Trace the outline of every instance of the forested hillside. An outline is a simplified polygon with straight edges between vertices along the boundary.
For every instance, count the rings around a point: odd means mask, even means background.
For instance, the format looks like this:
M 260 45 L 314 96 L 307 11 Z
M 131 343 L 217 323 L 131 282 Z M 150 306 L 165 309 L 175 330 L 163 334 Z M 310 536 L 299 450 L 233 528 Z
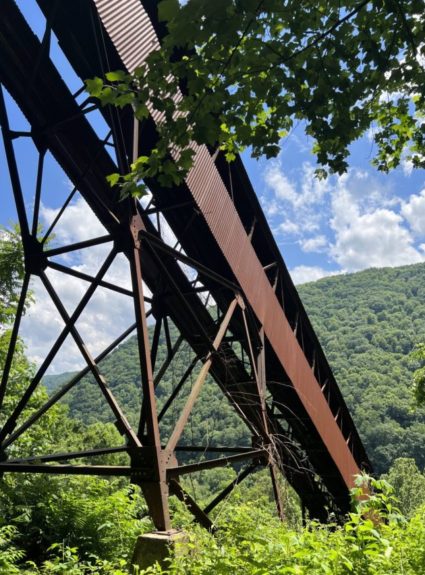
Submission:
M 423 469 L 425 465 L 425 452 L 423 448 L 425 433 L 425 409 L 413 409 L 413 397 L 411 386 L 413 365 L 408 355 L 417 342 L 425 341 L 425 264 L 418 264 L 399 268 L 371 269 L 354 274 L 327 278 L 299 287 L 299 292 L 330 363 L 377 472 L 384 472 L 397 457 L 414 457 L 419 467 Z
M 416 343 L 425 340 L 425 264 L 398 268 L 374 269 L 348 275 L 331 277 L 299 287 L 299 292 L 358 427 L 376 471 L 380 473 L 385 472 L 397 457 L 414 457 L 420 469 L 425 467 L 423 440 L 425 436 L 425 409 L 414 409 L 411 385 L 413 365 L 408 355 Z M 230 408 L 213 382 L 209 381 L 203 391 L 186 432 L 185 441 L 201 444 L 242 444 L 249 441 L 244 426 Z M 102 364 L 102 369 L 119 400 L 134 422 L 141 406 L 138 383 L 138 361 L 134 338 L 125 343 Z M 87 423 L 110 420 L 109 411 L 95 385 L 88 380 L 78 386 L 68 399 L 71 416 L 80 418 Z M 177 359 L 176 366 L 168 371 L 158 389 L 160 408 L 176 384 L 178 377 L 191 361 L 191 351 L 183 347 Z M 162 423 L 163 434 L 167 435 L 178 412 L 172 409 Z M 167 351 L 163 341 L 158 353 L 157 366 L 161 364 Z M 50 389 L 64 379 L 60 375 L 57 380 L 51 377 L 47 382 Z M 175 409 L 183 404 L 184 392 Z M 190 387 L 190 379 L 186 385 L 186 393 Z

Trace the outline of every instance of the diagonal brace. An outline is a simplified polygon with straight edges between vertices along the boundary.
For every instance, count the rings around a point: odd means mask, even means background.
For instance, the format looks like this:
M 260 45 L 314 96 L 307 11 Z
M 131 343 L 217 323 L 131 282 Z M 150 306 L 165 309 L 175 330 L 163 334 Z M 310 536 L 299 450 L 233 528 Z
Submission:
M 207 357 L 207 359 L 201 369 L 197 379 L 194 385 L 181 415 L 168 442 L 166 449 L 169 452 L 173 452 L 182 434 L 193 407 L 198 397 L 213 362 L 213 354 L 210 352 Z M 236 307 L 239 303 L 239 298 L 235 296 L 228 309 L 213 343 L 213 349 L 216 351 L 219 347 L 225 334 Z

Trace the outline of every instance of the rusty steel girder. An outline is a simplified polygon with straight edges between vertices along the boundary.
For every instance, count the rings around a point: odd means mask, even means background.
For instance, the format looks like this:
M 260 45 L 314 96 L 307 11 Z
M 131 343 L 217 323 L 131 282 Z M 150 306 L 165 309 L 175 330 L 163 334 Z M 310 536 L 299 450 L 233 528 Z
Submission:
M 260 467 L 269 466 L 279 515 L 285 515 L 277 483 L 278 472 L 284 474 L 312 516 L 325 521 L 330 510 L 342 516 L 349 508 L 349 493 L 355 474 L 370 467 L 364 448 L 328 364 L 284 264 L 239 157 L 229 170 L 220 154 L 213 159 L 205 146 L 196 147 L 195 164 L 183 186 L 166 191 L 155 181 L 148 182 L 153 197 L 148 207 L 131 198 L 120 201 L 119 192 L 108 187 L 106 176 L 117 171 L 124 173 L 140 150 L 155 144 L 155 116 L 146 120 L 140 130 L 130 110 L 100 109 L 110 131 L 102 140 L 87 118 L 97 103 L 76 101 L 84 86 L 73 95 L 49 58 L 49 42 L 52 30 L 76 75 L 83 80 L 119 68 L 132 71 L 160 41 L 161 29 L 155 19 L 154 2 L 135 0 L 77 0 L 71 3 L 36 0 L 46 18 L 45 36 L 39 41 L 12 0 L 3 0 L 0 6 L 0 84 L 11 94 L 32 128 L 29 134 L 19 134 L 11 128 L 3 96 L 0 92 L 0 120 L 9 173 L 23 241 L 26 271 L 14 326 L 0 385 L 0 408 L 8 387 L 8 380 L 31 276 L 38 276 L 65 326 L 0 431 L 0 472 L 122 475 L 141 486 L 157 530 L 167 531 L 171 526 L 167 499 L 171 493 L 184 500 L 198 521 L 207 527 L 213 526 L 207 514 L 227 496 L 236 484 Z M 87 375 L 91 373 L 125 440 L 121 446 L 67 453 L 56 453 L 12 459 L 8 448 Z M 252 447 L 181 445 L 181 435 L 209 373 L 252 435 Z M 96 357 L 90 353 L 76 323 L 99 287 L 130 297 L 134 304 L 134 323 Z M 140 364 L 141 411 L 137 428 L 131 425 L 105 379 L 99 363 L 132 332 L 136 332 Z M 23 422 L 19 418 L 68 335 L 72 337 L 87 365 Z M 46 242 L 77 190 L 106 229 L 106 234 L 85 242 L 50 249 Z M 45 152 L 50 152 L 75 186 L 42 240 L 37 235 Z M 247 461 L 237 477 L 203 509 L 183 490 L 178 478 L 191 472 Z M 13 143 L 17 137 L 30 137 L 39 152 L 33 221 L 29 222 Z M 111 249 L 95 277 L 55 261 L 55 256 L 107 243 Z M 89 283 L 89 287 L 73 312 L 69 314 L 45 271 L 52 269 Z M 195 357 L 180 375 L 173 392 L 158 413 L 156 392 L 163 376 L 173 363 L 183 342 L 189 343 Z M 159 424 L 193 373 L 198 375 L 168 442 L 161 440 Z M 131 275 L 131 289 L 124 288 L 104 278 L 118 254 L 125 254 Z M 119 452 L 128 453 L 128 466 L 109 466 L 90 464 L 91 457 Z M 218 453 L 222 456 L 179 465 L 175 454 L 184 451 L 195 454 Z M 162 332 L 167 342 L 168 355 L 161 367 L 156 365 L 158 342 Z M 181 249 L 168 243 L 162 231 L 160 217 L 167 221 Z M 169 321 L 177 327 L 180 336 L 173 344 L 169 336 Z M 151 343 L 149 339 L 147 317 L 156 320 Z M 209 296 L 216 303 L 217 317 L 208 306 Z M 181 265 L 189 266 L 196 278 L 190 277 Z M 107 151 L 113 145 L 116 162 Z M 153 295 L 145 296 L 145 285 Z M 74 465 L 76 459 L 88 462 Z

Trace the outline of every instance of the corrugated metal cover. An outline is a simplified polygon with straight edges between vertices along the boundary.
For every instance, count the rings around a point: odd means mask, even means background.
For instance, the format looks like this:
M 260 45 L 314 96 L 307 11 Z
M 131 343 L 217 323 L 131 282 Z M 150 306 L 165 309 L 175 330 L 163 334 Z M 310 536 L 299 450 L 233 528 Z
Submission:
M 309 364 L 276 297 L 272 287 L 252 246 L 225 186 L 206 147 L 194 145 L 196 160 L 186 182 L 194 198 L 253 310 L 264 327 L 265 334 L 285 370 L 349 489 L 353 486 L 353 476 L 359 473 L 359 469 L 349 449 Z M 128 70 L 132 71 L 143 62 L 150 50 L 160 46 L 155 32 L 146 12 L 138 0 L 94 0 L 106 30 Z M 154 113 L 154 121 L 160 121 L 160 115 Z
M 151 51 L 158 48 L 160 44 L 153 27 L 146 12 L 142 6 L 139 0 L 95 0 L 95 4 L 103 23 L 128 71 L 133 72 L 137 67 L 141 65 Z

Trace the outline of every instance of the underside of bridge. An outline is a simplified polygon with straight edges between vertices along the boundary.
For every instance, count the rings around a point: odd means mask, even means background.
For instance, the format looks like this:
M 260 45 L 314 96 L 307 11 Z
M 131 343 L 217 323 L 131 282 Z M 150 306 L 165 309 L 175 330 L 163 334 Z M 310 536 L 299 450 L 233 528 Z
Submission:
M 0 430 L 0 472 L 110 475 L 127 476 L 142 489 L 157 530 L 170 530 L 169 494 L 184 500 L 199 523 L 211 527 L 210 513 L 242 479 L 261 467 L 269 468 L 279 513 L 283 515 L 277 476 L 282 473 L 295 490 L 311 516 L 325 522 L 330 511 L 341 517 L 349 510 L 349 493 L 355 474 L 371 469 L 365 451 L 323 352 L 291 280 L 240 158 L 228 166 L 222 154 L 212 155 L 206 147 L 196 146 L 195 164 L 182 186 L 164 189 L 154 180 L 147 182 L 151 194 L 146 201 L 119 198 L 119 190 L 110 187 L 105 177 L 114 172 L 127 173 L 132 160 L 155 144 L 157 118 L 152 117 L 138 125 L 130 109 L 100 108 L 99 103 L 84 94 L 84 80 L 117 69 L 132 71 L 158 43 L 161 31 L 155 16 L 155 1 L 125 0 L 33 0 L 44 20 L 44 29 L 36 34 L 13 0 L 2 0 L 0 7 L 0 120 L 6 160 L 22 237 L 26 270 L 19 305 L 0 385 L 0 409 L 8 391 L 8 381 L 30 282 L 36 278 L 50 298 L 63 325 L 28 387 Z M 119 446 L 68 453 L 32 454 L 19 458 L 13 457 L 13 444 L 88 374 L 92 376 L 124 440 Z M 246 424 L 253 446 L 188 445 L 181 437 L 208 375 L 213 377 L 217 394 L 222 394 Z M 102 372 L 101 361 L 132 333 L 137 335 L 140 367 L 140 416 L 137 426 L 132 425 L 114 396 Z M 134 321 L 99 353 L 91 352 L 78 323 L 100 289 L 130 299 Z M 28 414 L 26 406 L 65 342 L 71 339 L 84 360 L 84 367 L 49 397 L 44 406 Z M 204 509 L 184 491 L 179 480 L 182 475 L 238 462 L 239 476 Z M 55 245 L 50 239 L 78 193 L 103 227 L 105 231 L 80 242 Z M 40 212 L 45 184 L 46 158 L 53 158 L 73 184 L 48 230 L 40 235 Z M 172 394 L 158 410 L 157 396 L 162 380 L 185 344 L 191 348 L 193 360 L 176 377 Z M 26 166 L 16 151 L 22 141 L 30 143 L 38 158 L 30 209 L 21 184 Z M 84 283 L 84 293 L 72 312 L 68 310 L 51 277 L 56 272 Z M 91 276 L 69 264 L 72 254 L 100 246 L 108 248 L 98 271 Z M 161 421 L 185 389 L 186 402 L 169 437 L 161 437 Z M 108 278 L 108 271 L 118 257 L 125 260 L 130 280 L 126 287 Z M 96 465 L 98 455 L 120 452 L 128 455 L 127 466 Z M 14 128 L 8 103 L 13 100 L 30 129 Z M 156 359 L 160 337 L 167 342 L 167 357 L 161 365 Z M 190 464 L 177 462 L 182 452 L 190 454 Z M 67 64 L 69 75 L 58 69 L 58 59 Z M 171 323 L 179 331 L 177 339 L 170 338 Z M 104 135 L 98 126 L 107 126 Z

